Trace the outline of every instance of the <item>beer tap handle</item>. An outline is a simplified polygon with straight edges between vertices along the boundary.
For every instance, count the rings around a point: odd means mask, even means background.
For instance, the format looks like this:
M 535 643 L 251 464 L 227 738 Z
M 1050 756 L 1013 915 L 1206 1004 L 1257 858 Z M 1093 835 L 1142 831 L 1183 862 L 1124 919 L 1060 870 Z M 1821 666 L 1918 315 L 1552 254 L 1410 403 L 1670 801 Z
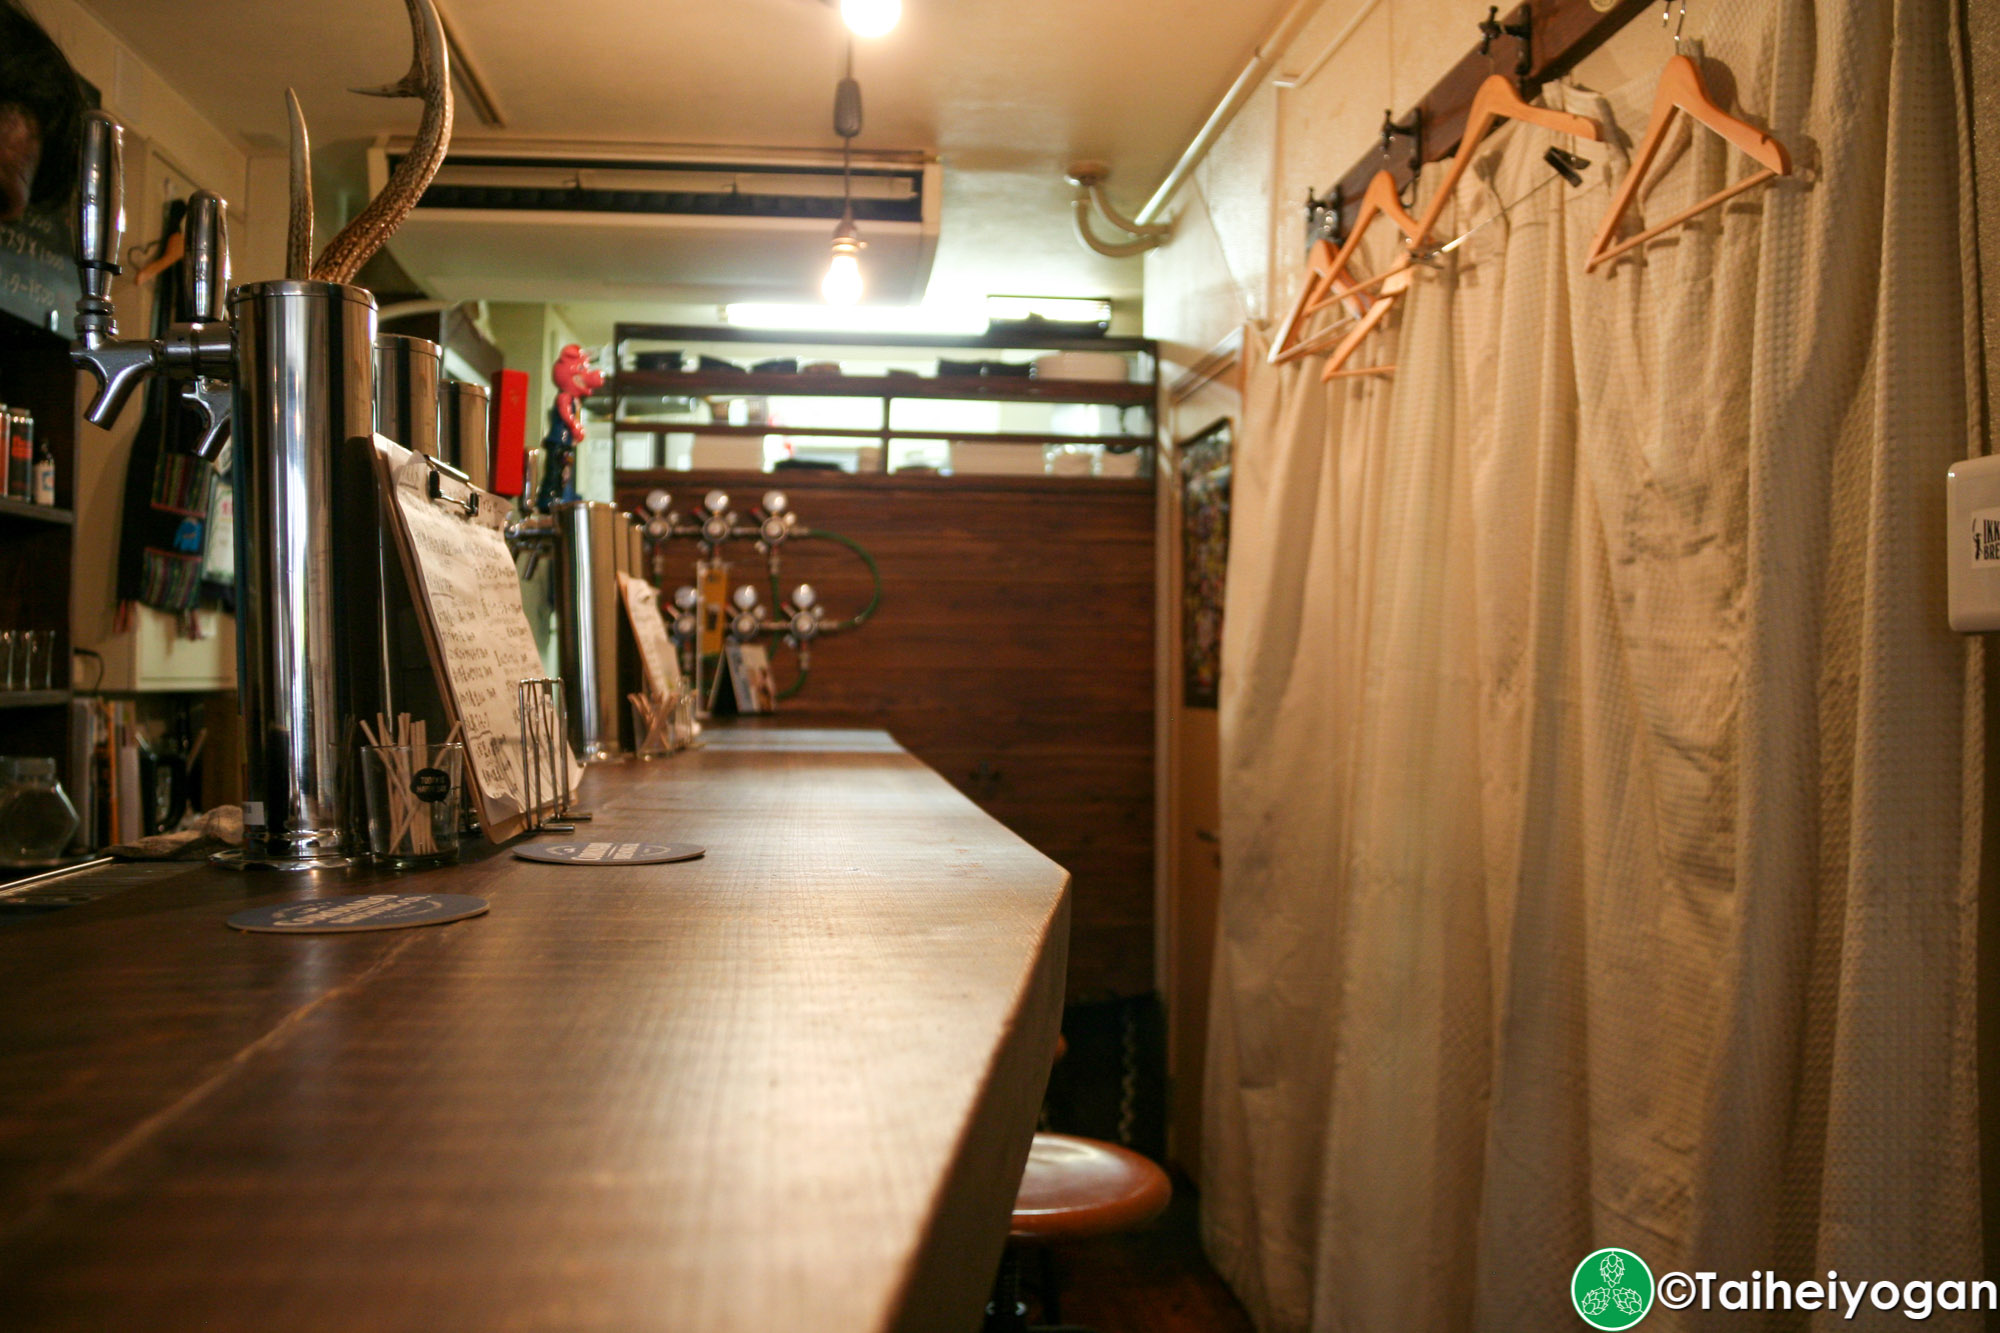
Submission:
M 122 128 L 104 112 L 86 112 L 82 129 L 77 236 L 79 273 L 82 292 L 77 304 L 72 360 L 94 377 L 99 387 L 84 415 L 93 425 L 106 426 L 117 417 L 133 390 L 156 365 L 152 343 L 117 343 L 116 315 L 111 299 L 112 278 L 118 274 L 124 232 L 122 158 Z
M 110 301 L 111 279 L 119 273 L 124 230 L 122 152 L 122 127 L 104 112 L 87 111 L 82 125 L 77 235 L 79 272 L 83 291 L 77 307 L 76 327 L 80 339 L 88 345 L 116 336 L 115 312 Z
M 190 273 L 191 318 L 196 332 L 195 376 L 181 388 L 182 398 L 202 415 L 204 432 L 191 452 L 202 459 L 214 461 L 226 440 L 230 429 L 231 391 L 229 384 L 204 372 L 221 367 L 212 364 L 218 357 L 201 344 L 215 343 L 225 364 L 229 345 L 226 304 L 230 267 L 225 200 L 204 189 L 191 195 L 184 224 L 185 247 Z
M 185 249 L 189 264 L 192 311 L 191 318 L 196 324 L 219 323 L 227 318 L 225 305 L 230 275 L 230 261 L 225 200 L 210 191 L 200 190 L 190 197 L 184 225 Z

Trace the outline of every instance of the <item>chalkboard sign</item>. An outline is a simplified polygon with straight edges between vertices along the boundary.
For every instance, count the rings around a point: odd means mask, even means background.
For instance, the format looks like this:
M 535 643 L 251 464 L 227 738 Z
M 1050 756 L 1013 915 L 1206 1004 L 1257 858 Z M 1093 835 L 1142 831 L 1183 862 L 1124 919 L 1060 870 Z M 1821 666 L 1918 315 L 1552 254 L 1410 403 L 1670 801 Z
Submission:
M 59 211 L 35 210 L 16 222 L 0 223 L 0 309 L 42 329 L 66 334 L 81 290 L 68 223 Z

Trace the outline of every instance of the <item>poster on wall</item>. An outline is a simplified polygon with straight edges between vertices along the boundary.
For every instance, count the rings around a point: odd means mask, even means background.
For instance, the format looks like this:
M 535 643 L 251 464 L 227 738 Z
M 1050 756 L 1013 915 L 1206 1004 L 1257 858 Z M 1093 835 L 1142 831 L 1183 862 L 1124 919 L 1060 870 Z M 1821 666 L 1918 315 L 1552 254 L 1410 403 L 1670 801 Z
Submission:
M 1223 418 L 1177 447 L 1182 503 L 1182 648 L 1185 707 L 1214 709 L 1218 705 L 1228 539 L 1232 442 L 1231 422 Z

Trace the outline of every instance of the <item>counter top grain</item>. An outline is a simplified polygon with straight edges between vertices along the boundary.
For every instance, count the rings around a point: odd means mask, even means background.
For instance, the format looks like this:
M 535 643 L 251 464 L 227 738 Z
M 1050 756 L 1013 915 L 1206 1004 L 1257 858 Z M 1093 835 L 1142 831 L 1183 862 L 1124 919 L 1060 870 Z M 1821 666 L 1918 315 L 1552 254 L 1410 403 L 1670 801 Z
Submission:
M 879 733 L 758 731 L 727 734 L 670 761 L 594 767 L 583 789 L 590 837 L 701 843 L 709 855 L 692 863 L 611 869 L 537 865 L 506 855 L 394 880 L 363 873 L 322 888 L 201 867 L 161 867 L 157 880 L 0 931 L 0 1327 L 21 1328 L 738 1330 L 777 1333 L 975 1329 L 1006 1227 L 1059 1026 L 1068 918 L 1067 876 Z M 294 937 L 236 933 L 223 920 L 245 904 L 387 887 L 485 896 L 491 914 L 452 925 L 367 934 Z

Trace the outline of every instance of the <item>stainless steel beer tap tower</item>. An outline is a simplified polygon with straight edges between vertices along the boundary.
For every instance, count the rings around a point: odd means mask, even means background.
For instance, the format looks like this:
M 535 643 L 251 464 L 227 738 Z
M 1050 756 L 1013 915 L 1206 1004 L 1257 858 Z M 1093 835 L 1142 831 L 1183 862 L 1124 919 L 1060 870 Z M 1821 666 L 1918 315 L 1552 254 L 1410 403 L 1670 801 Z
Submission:
M 335 612 L 347 569 L 376 552 L 347 550 L 336 538 L 337 500 L 375 502 L 372 470 L 374 297 L 359 287 L 316 281 L 257 282 L 228 291 L 222 201 L 199 195 L 189 213 L 187 234 L 199 318 L 157 340 L 119 341 L 109 295 L 123 239 L 122 130 L 111 118 L 93 112 L 86 123 L 79 217 L 79 262 L 83 280 L 73 357 L 99 384 L 85 417 L 99 426 L 110 424 L 146 375 L 163 374 L 189 382 L 183 394 L 209 415 L 201 450 L 212 458 L 228 432 L 235 499 L 239 687 L 246 737 L 245 866 L 308 870 L 347 865 L 348 733 L 355 712 L 351 665 L 371 662 L 376 617 L 363 607 L 344 625 Z

